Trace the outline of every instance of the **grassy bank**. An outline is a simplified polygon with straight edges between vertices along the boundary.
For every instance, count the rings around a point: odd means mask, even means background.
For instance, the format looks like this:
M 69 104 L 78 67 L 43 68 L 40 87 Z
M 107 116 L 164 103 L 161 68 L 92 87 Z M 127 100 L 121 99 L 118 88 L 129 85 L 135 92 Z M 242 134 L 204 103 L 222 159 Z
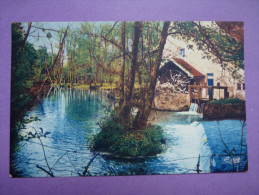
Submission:
M 116 87 L 116 85 L 114 84 L 111 85 L 107 83 L 103 83 L 102 87 L 99 83 L 97 84 L 96 85 L 96 87 L 100 90 L 109 90 L 113 89 L 113 91 Z M 76 89 L 89 89 L 90 87 L 90 85 L 86 84 L 75 84 L 72 86 Z M 94 87 L 95 85 L 91 85 Z
M 102 87 L 100 83 L 97 83 L 96 86 L 98 89 L 103 90 L 116 90 L 117 88 L 116 84 L 112 83 L 114 84 L 103 83 Z M 80 84 L 74 83 L 73 86 L 73 88 L 78 89 L 89 89 L 90 87 L 90 85 L 86 84 Z M 140 89 L 140 85 L 137 83 L 135 83 L 134 86 L 134 88 L 139 89 Z M 71 85 L 68 83 L 64 85 L 67 86 L 65 87 L 69 87 Z M 92 84 L 93 87 L 96 85 Z

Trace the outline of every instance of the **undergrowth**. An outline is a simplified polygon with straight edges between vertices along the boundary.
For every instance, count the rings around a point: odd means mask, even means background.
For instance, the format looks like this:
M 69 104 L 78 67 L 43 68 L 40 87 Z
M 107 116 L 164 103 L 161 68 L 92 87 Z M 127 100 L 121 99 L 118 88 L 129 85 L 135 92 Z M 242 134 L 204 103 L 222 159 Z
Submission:
M 99 123 L 101 130 L 97 135 L 95 135 L 92 141 L 92 149 L 98 151 L 111 153 L 112 155 L 116 155 L 122 157 L 139 157 L 150 156 L 155 155 L 162 152 L 164 149 L 165 140 L 163 135 L 163 131 L 161 127 L 156 125 L 152 125 L 141 131 L 133 130 L 132 129 L 131 125 L 126 127 L 121 124 L 119 117 L 118 118 L 113 110 L 111 112 L 108 117 L 107 117 Z
M 228 98 L 230 99 L 226 99 L 214 100 L 209 103 L 210 104 L 242 104 L 246 102 L 243 100 L 241 100 L 237 98 Z

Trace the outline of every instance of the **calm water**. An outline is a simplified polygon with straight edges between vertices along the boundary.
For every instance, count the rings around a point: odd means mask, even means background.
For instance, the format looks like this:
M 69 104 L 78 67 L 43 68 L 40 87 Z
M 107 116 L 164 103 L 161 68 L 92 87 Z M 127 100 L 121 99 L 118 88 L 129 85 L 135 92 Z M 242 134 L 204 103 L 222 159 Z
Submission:
M 244 127 L 242 152 L 241 161 L 239 156 L 241 149 L 240 145 L 242 129 L 242 126 L 239 120 L 224 120 L 219 122 L 219 124 L 215 121 L 202 121 L 202 116 L 195 114 L 187 113 L 152 112 L 150 116 L 150 122 L 159 124 L 163 127 L 166 140 L 166 151 L 157 156 L 139 160 L 133 160 L 115 159 L 105 155 L 97 156 L 88 169 L 92 175 L 164 174 L 197 173 L 197 164 L 202 173 L 215 172 L 222 172 L 233 171 L 233 167 L 231 159 L 226 152 L 231 151 L 234 161 L 234 170 L 243 170 L 246 162 L 246 126 Z M 83 172 L 85 167 L 94 155 L 90 150 L 89 143 L 94 134 L 99 132 L 97 122 L 101 120 L 105 115 L 106 106 L 110 104 L 104 92 L 96 91 L 72 90 L 61 90 L 46 98 L 31 111 L 28 112 L 26 118 L 38 116 L 41 121 L 36 121 L 26 124 L 25 128 L 20 130 L 20 135 L 26 138 L 29 132 L 41 131 L 42 127 L 43 133 L 50 132 L 47 136 L 41 138 L 48 163 L 52 170 L 55 176 L 78 176 L 78 174 Z M 47 169 L 47 167 L 40 141 L 36 138 L 32 138 L 28 140 L 21 140 L 11 144 L 14 152 L 11 155 L 11 169 L 14 175 L 25 177 L 44 177 L 48 175 L 36 167 L 37 165 L 43 168 Z M 226 145 L 229 148 L 224 147 L 223 140 Z M 215 154 L 212 159 L 212 154 Z

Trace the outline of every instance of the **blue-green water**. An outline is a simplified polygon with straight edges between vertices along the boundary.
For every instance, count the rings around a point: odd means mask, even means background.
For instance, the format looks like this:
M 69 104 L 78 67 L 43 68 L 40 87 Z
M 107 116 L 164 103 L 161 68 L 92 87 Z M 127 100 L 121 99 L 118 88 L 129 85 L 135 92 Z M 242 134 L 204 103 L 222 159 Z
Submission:
M 229 120 L 219 121 L 219 127 L 217 121 L 202 121 L 202 117 L 196 114 L 184 113 L 154 112 L 150 114 L 150 122 L 160 124 L 163 128 L 166 139 L 165 152 L 154 157 L 149 157 L 145 159 L 135 160 L 115 159 L 103 154 L 97 156 L 91 164 L 88 170 L 92 175 L 118 175 L 151 174 L 166 174 L 197 173 L 197 163 L 202 173 L 214 172 L 223 171 L 221 172 L 233 171 L 233 167 L 231 161 L 224 150 L 227 150 L 222 141 L 226 143 L 228 150 L 239 155 L 242 127 L 240 121 L 236 120 Z M 47 161 L 55 176 L 77 176 L 83 172 L 85 167 L 94 155 L 89 148 L 90 139 L 100 131 L 97 122 L 101 120 L 105 115 L 106 106 L 111 104 L 107 98 L 107 93 L 99 91 L 75 90 L 60 90 L 46 98 L 33 109 L 27 113 L 27 118 L 38 116 L 41 120 L 26 124 L 26 128 L 20 130 L 20 135 L 26 138 L 29 132 L 41 132 L 40 128 L 43 128 L 43 133 L 50 132 L 46 137 L 41 137 L 44 148 Z M 14 151 L 11 155 L 11 170 L 16 176 L 29 177 L 44 177 L 48 175 L 35 166 L 37 165 L 48 170 L 40 141 L 36 138 L 32 138 L 27 140 L 21 140 L 12 144 Z M 235 170 L 243 170 L 247 159 L 246 154 L 246 126 L 244 130 L 242 153 L 245 154 L 241 156 L 242 161 L 240 166 L 237 155 L 234 157 L 235 161 L 234 165 Z M 219 132 L 223 135 L 221 139 Z M 216 155 L 211 159 L 212 154 Z

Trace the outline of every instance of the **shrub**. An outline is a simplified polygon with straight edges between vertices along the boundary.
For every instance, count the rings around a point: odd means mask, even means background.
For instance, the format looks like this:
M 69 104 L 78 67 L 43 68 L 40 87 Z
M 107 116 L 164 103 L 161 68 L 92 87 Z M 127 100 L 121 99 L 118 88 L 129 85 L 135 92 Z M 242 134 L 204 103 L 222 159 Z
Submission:
M 246 102 L 243 100 L 241 100 L 237 98 L 228 98 L 230 99 L 226 99 L 214 100 L 208 103 L 211 104 L 242 104 Z
M 98 134 L 94 136 L 92 143 L 92 149 L 98 151 L 104 152 L 108 152 L 121 157 L 141 157 L 155 155 L 163 151 L 163 144 L 165 144 L 162 128 L 159 126 L 150 126 L 146 128 L 146 129 L 142 131 L 128 130 L 119 122 L 119 120 L 113 112 L 112 115 L 100 123 L 101 130 Z

